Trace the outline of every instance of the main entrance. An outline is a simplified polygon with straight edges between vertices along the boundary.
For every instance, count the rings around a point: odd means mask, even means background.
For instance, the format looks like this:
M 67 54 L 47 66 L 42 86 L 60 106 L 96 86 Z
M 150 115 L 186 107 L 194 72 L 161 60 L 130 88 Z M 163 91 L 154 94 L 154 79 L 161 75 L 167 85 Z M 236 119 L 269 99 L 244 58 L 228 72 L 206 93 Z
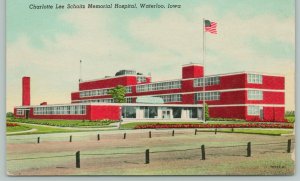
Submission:
M 171 111 L 169 110 L 163 110 L 162 113 L 162 118 L 165 119 L 170 119 L 171 117 Z

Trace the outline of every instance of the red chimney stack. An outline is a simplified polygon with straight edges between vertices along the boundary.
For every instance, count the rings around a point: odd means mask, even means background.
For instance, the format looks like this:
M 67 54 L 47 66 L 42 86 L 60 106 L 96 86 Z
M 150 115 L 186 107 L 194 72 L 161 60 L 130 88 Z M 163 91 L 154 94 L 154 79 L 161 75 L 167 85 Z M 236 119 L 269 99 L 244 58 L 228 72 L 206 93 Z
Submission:
M 29 106 L 30 104 L 30 77 L 23 77 L 22 80 L 22 105 L 25 106 Z

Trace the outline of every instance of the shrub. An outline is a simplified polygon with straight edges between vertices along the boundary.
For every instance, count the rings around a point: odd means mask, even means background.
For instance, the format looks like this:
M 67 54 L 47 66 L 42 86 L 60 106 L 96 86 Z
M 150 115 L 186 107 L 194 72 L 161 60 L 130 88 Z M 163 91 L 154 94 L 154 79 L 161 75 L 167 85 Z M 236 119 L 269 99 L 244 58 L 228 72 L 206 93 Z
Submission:
M 15 123 L 6 123 L 7 128 L 8 127 L 12 127 L 19 126 L 19 124 Z
M 256 123 L 238 124 L 162 124 L 158 123 L 156 124 L 150 124 L 138 125 L 133 129 L 152 129 L 171 128 L 292 128 L 294 127 L 293 124 L 272 123 Z

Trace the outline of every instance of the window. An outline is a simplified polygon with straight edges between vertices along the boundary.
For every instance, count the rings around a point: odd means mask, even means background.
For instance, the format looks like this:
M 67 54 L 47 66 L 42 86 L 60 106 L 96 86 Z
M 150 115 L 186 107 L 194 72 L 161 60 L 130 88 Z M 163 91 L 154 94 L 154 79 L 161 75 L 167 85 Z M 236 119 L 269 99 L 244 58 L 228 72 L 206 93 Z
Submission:
M 128 106 L 124 106 L 122 109 L 122 117 L 125 118 L 136 118 L 136 107 Z
M 146 82 L 146 77 L 142 76 L 137 76 L 137 83 L 141 83 Z
M 247 74 L 247 82 L 250 83 L 258 84 L 262 84 L 262 75 L 254 74 Z
M 143 117 L 144 116 L 143 118 L 157 118 L 158 114 L 158 108 L 156 107 L 152 107 L 144 106 L 146 107 L 141 107 L 141 111 L 142 109 L 144 113 Z
M 126 93 L 132 93 L 132 87 L 125 87 Z
M 248 115 L 259 115 L 260 111 L 260 107 L 258 106 L 249 106 L 248 105 L 247 110 Z
M 180 107 L 174 107 L 172 108 L 173 112 L 173 118 L 181 118 L 182 110 L 182 108 Z
M 205 92 L 205 100 L 209 101 L 210 100 L 220 100 L 220 92 Z M 196 101 L 203 100 L 203 92 L 200 92 L 198 93 L 195 94 Z
M 60 106 L 42 107 L 35 107 L 34 110 L 34 115 L 85 115 L 86 113 L 86 106 L 82 105 L 74 105 L 70 106 Z
M 205 80 L 205 86 L 207 86 L 216 85 L 220 83 L 220 80 L 218 76 L 214 76 L 216 77 L 206 77 Z M 202 87 L 203 85 L 203 78 L 197 78 L 199 79 L 195 79 L 194 82 L 194 87 Z
M 182 100 L 182 95 L 178 94 L 174 94 L 172 95 L 166 95 L 160 96 L 156 96 L 154 97 L 159 97 L 163 99 L 165 103 L 168 102 L 181 102 Z
M 133 98 L 131 97 L 127 97 L 125 99 L 127 104 L 128 103 L 132 103 L 133 102 Z
M 263 100 L 263 92 L 259 90 L 248 90 L 248 100 Z
M 143 92 L 154 91 L 163 90 L 176 89 L 180 89 L 181 87 L 181 81 L 173 81 L 169 82 L 163 82 L 148 84 L 142 85 L 138 85 L 137 88 L 137 92 Z
M 26 112 L 22 109 L 17 109 L 17 110 L 16 114 L 19 115 L 24 115 L 24 112 Z

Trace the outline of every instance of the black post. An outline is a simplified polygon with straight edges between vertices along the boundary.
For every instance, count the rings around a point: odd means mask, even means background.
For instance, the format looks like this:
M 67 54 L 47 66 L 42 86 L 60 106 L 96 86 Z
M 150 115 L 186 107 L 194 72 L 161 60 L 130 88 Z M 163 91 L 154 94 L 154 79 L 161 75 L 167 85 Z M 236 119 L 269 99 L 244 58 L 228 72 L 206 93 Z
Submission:
M 248 142 L 247 147 L 247 157 L 251 157 L 251 142 Z
M 151 138 L 151 131 L 149 131 L 149 138 Z
M 205 157 L 205 145 L 201 145 L 201 152 L 202 160 L 203 160 L 207 159 Z
M 97 134 L 97 139 L 99 142 L 100 138 L 100 134 Z
M 40 137 L 37 138 L 37 142 L 39 145 L 40 141 Z
M 287 149 L 287 153 L 291 153 L 291 139 L 288 139 Z
M 173 129 L 172 134 L 173 137 L 175 133 L 175 132 Z
M 145 154 L 145 164 L 149 164 L 150 162 L 150 154 L 149 149 L 146 149 Z
M 70 135 L 69 142 L 72 142 L 72 135 Z
M 80 168 L 80 151 L 77 151 L 76 154 L 76 168 Z
M 123 139 L 126 139 L 126 133 L 124 133 Z
M 193 134 L 197 135 L 197 129 L 195 129 L 195 133 Z
M 217 134 L 217 128 L 215 128 L 215 134 Z

